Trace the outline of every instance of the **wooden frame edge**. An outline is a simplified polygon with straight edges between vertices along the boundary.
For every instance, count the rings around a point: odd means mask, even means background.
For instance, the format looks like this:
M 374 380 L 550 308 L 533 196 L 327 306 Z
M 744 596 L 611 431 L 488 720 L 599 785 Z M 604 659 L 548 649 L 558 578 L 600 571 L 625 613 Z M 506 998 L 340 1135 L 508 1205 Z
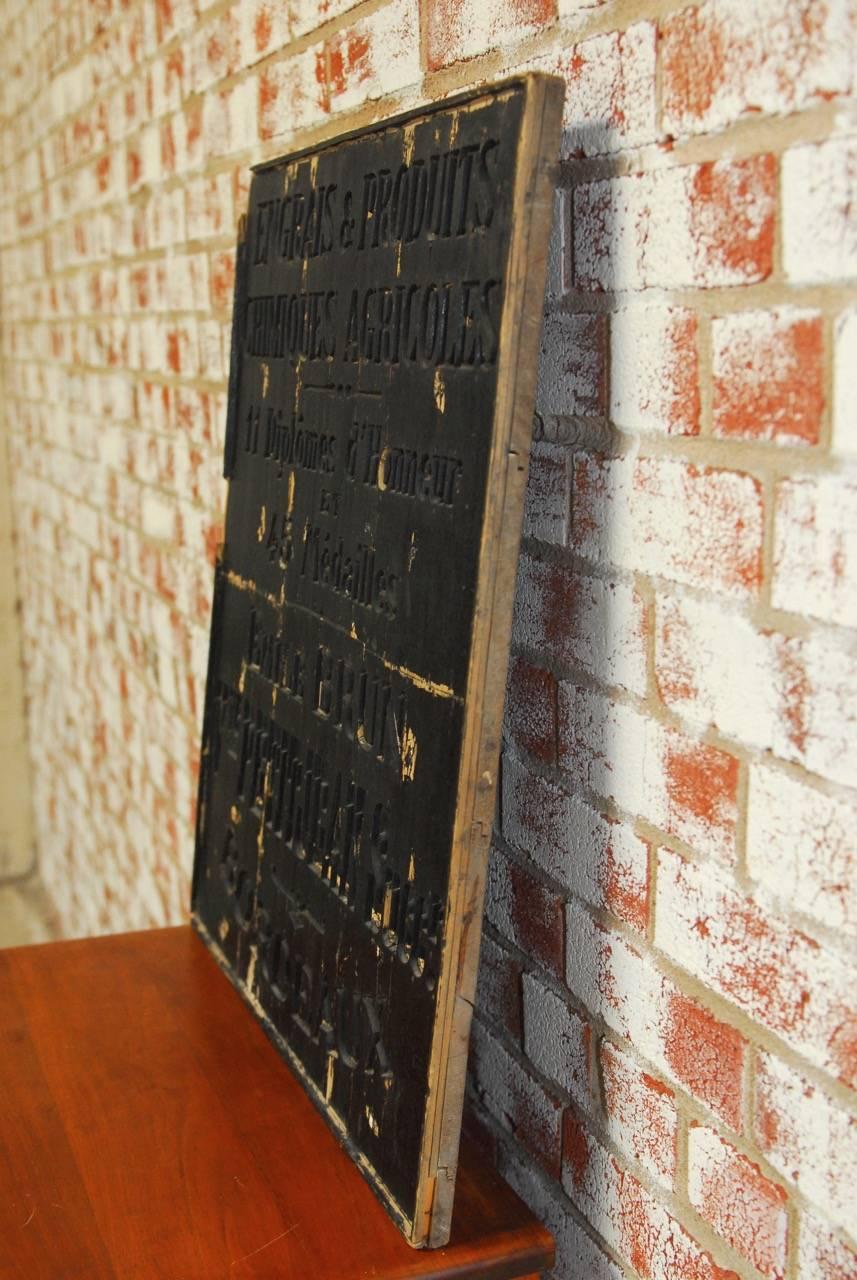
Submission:
M 493 821 L 520 532 L 527 477 L 551 216 L 551 169 L 556 160 L 564 93 L 564 81 L 542 74 L 532 74 L 486 89 L 488 93 L 522 82 L 525 96 L 512 206 L 513 226 L 508 258 L 508 281 L 501 329 L 498 368 L 507 372 L 498 378 L 488 486 L 483 522 L 459 775 L 446 918 L 456 925 L 444 948 L 429 1069 L 429 1108 L 425 1125 L 411 1243 L 439 1248 L 449 1240 L 466 1076 L 468 1047 L 478 967 L 488 848 Z

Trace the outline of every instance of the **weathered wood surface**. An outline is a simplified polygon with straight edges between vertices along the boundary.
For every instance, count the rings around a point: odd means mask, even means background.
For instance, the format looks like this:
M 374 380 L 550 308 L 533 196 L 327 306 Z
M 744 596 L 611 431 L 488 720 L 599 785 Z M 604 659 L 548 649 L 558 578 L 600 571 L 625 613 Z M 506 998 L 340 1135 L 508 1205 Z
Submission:
M 448 1239 L 489 833 L 493 808 L 514 581 L 528 453 L 549 217 L 547 159 L 558 143 L 561 87 L 543 77 L 529 77 L 265 166 L 255 173 L 238 267 L 225 468 L 230 479 L 225 544 L 217 579 L 206 707 L 193 906 L 197 925 L 414 1245 L 441 1245 Z
M 453 1238 L 443 1250 L 414 1252 L 320 1118 L 308 1097 L 187 927 L 1 951 L 0 962 L 0 1280 L 392 1280 L 511 1280 L 551 1265 L 552 1246 L 548 1234 L 467 1142 L 463 1142 Z

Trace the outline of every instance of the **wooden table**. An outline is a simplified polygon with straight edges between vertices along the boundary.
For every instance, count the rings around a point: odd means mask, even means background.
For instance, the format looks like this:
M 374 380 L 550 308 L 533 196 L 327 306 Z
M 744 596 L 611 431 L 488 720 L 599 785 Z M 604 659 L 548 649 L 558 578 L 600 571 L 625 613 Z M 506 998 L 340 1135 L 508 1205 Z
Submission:
M 451 1245 L 441 1250 L 415 1252 L 405 1243 L 262 1031 L 189 927 L 0 951 L 0 1277 L 4 1280 L 387 1280 L 415 1277 L 456 1280 L 514 1280 L 551 1266 L 551 1237 L 467 1143 L 463 1144 Z

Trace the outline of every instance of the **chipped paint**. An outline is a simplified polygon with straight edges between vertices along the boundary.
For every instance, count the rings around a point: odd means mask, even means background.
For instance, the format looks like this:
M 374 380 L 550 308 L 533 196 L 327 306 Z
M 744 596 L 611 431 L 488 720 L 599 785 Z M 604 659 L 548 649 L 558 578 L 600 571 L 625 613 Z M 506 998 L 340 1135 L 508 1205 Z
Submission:
M 402 778 L 403 782 L 413 782 L 415 775 L 418 745 L 415 733 L 411 727 L 407 726 L 403 732 L 401 744 Z
M 262 543 L 265 537 L 266 532 L 267 518 L 266 506 L 263 504 L 260 510 L 260 518 L 256 533 L 258 543 Z
M 435 404 L 439 414 L 443 415 L 445 411 L 446 400 L 445 387 L 443 376 L 441 369 L 437 367 L 434 377 L 434 396 Z
M 396 664 L 383 657 L 382 661 L 386 669 L 395 672 L 418 688 L 430 693 L 436 697 L 453 699 L 461 701 L 451 687 L 431 680 L 412 671 L 403 665 Z
M 269 387 L 270 377 L 270 370 L 269 365 L 265 362 L 261 362 L 260 364 L 261 382 L 262 380 L 261 392 L 263 399 L 267 396 Z

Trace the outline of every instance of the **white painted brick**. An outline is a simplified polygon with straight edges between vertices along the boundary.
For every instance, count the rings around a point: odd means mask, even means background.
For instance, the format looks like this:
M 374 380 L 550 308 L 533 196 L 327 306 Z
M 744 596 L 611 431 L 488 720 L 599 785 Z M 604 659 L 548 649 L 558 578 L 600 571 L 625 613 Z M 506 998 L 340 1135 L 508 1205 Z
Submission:
M 763 523 L 761 492 L 757 481 L 748 475 L 657 457 L 606 459 L 578 454 L 575 465 L 572 501 L 572 548 L 588 560 L 670 579 L 684 584 L 739 597 L 754 595 L 760 582 Z
M 437 67 L 472 58 L 502 46 L 519 42 L 539 30 L 543 23 L 540 13 L 541 6 L 532 4 L 527 0 L 479 0 L 478 4 L 429 5 L 429 55 L 432 66 Z
M 715 865 L 695 865 L 662 848 L 659 858 L 655 937 L 656 945 L 679 965 L 779 1036 L 818 1066 L 846 1078 L 857 1079 L 857 1064 L 852 1045 L 857 1016 L 853 977 L 848 963 L 735 889 Z
M 832 1225 L 821 1217 L 805 1211 L 800 1221 L 798 1256 L 798 1280 L 857 1280 L 857 1251 L 838 1238 Z
M 751 767 L 748 806 L 747 857 L 749 874 L 765 888 L 780 911 L 798 910 L 830 928 L 857 937 L 857 801 L 828 795 L 775 769 L 758 764 Z
M 645 819 L 691 845 L 697 851 L 728 863 L 735 859 L 738 763 L 729 755 L 671 729 L 628 706 L 612 703 L 598 693 L 564 682 L 559 685 L 559 762 L 575 787 L 583 787 L 617 803 L 625 812 Z
M 696 317 L 691 311 L 657 305 L 639 305 L 614 312 L 611 319 L 610 417 L 617 426 L 666 434 L 690 435 L 698 432 L 699 418 L 698 358 L 696 346 Z
M 675 1176 L 677 1155 L 678 1118 L 673 1093 L 667 1087 L 644 1071 L 629 1055 L 606 1040 L 601 1044 L 601 1065 L 607 1132 L 620 1149 L 634 1160 L 664 1187 L 671 1187 Z
M 766 278 L 772 267 L 774 195 L 774 166 L 769 157 L 759 156 L 750 160 L 661 170 L 600 180 L 577 187 L 574 196 L 574 259 L 576 280 L 582 288 L 601 290 L 637 290 L 649 287 L 678 288 L 687 286 L 712 287 L 755 282 Z
M 857 307 L 853 307 L 839 315 L 835 327 L 833 428 L 832 444 L 835 452 L 844 456 L 857 457 L 857 382 L 854 377 L 857 366 Z
M 777 490 L 772 603 L 777 607 L 844 626 L 857 627 L 857 476 L 850 482 L 840 475 L 781 482 Z
M 400 91 L 419 82 L 422 73 L 420 59 L 420 20 L 417 0 L 391 0 L 384 7 L 357 21 L 328 41 L 329 53 L 332 62 L 341 61 L 342 71 L 332 73 L 333 88 L 331 110 L 351 110 L 368 100 Z M 365 54 L 352 65 L 351 52 L 365 43 Z
M 857 221 L 853 216 L 857 193 L 857 140 L 836 138 L 823 143 L 796 147 L 785 154 L 782 161 L 783 239 L 784 265 L 788 279 L 794 283 L 841 281 L 857 277 Z
M 598 925 L 580 905 L 573 901 L 567 906 L 567 984 L 590 1014 L 600 1016 L 667 1080 L 679 1084 L 734 1129 L 740 1122 L 744 1050 L 739 1035 L 677 989 L 658 969 L 653 956 L 631 946 L 620 934 Z
M 143 496 L 142 511 L 142 530 L 146 536 L 165 541 L 172 541 L 175 533 L 175 515 L 173 503 L 154 492 L 147 489 Z
M 581 1105 L 587 1108 L 589 1101 L 588 1078 L 588 1058 L 589 1036 L 588 1027 L 569 1005 L 532 974 L 525 973 L 523 977 L 524 1049 L 531 1062 L 546 1076 L 555 1082 Z
M 652 141 L 657 135 L 655 88 L 656 34 L 655 24 L 640 22 L 618 32 L 609 32 L 581 42 L 559 56 L 556 66 L 548 67 L 564 77 L 566 84 L 564 115 L 563 154 L 572 156 L 610 153 Z
M 852 37 L 848 0 L 767 0 L 762 4 L 749 4 L 744 0 L 710 0 L 694 8 L 687 7 L 666 19 L 662 27 L 665 127 L 673 134 L 721 129 L 748 114 L 785 114 L 848 89 L 851 82 L 850 52 Z
M 857 1184 L 857 1118 L 835 1102 L 832 1097 L 784 1062 L 768 1053 L 759 1053 L 756 1088 L 755 1135 L 761 1149 L 774 1168 L 814 1204 L 819 1206 L 839 1228 L 854 1232 L 854 1189 Z
M 534 443 L 531 452 L 523 524 L 524 535 L 542 541 L 563 545 L 567 537 L 570 519 L 570 455 L 567 449 L 542 443 Z
M 519 643 L 543 652 L 564 665 L 579 666 L 604 684 L 617 686 L 642 695 L 647 687 L 645 604 L 631 584 L 586 576 L 564 565 L 540 561 L 524 554 L 520 558 L 515 610 L 515 637 Z
M 781 673 L 770 633 L 759 632 L 747 618 L 735 610 L 721 608 L 717 603 L 694 599 L 661 597 L 656 605 L 656 670 L 660 695 L 669 707 L 698 728 L 716 727 L 723 734 L 751 746 L 769 748 L 781 738 L 781 725 L 786 706 Z
M 498 1168 L 504 1178 L 550 1231 L 556 1241 L 557 1257 L 553 1274 L 560 1280 L 625 1280 L 625 1274 L 595 1243 L 569 1211 L 567 1202 L 559 1191 L 548 1190 L 543 1179 L 513 1151 L 503 1146 L 499 1152 Z
M 561 1140 L 562 1107 L 481 1024 L 475 1021 L 471 1035 L 471 1064 L 475 1086 L 487 1110 L 527 1145 L 528 1149 L 552 1168 L 558 1163 Z
M 639 1274 L 640 1270 L 653 1277 L 691 1277 L 695 1280 L 718 1280 L 724 1274 L 665 1207 L 569 1112 L 566 1123 L 562 1178 L 565 1192 L 605 1241 Z
M 605 360 L 605 331 L 603 318 L 596 315 L 570 314 L 563 312 L 548 312 L 543 321 L 535 410 L 544 418 L 552 417 L 595 416 L 604 412 Z
M 503 828 L 506 838 L 529 856 L 560 884 L 594 906 L 607 909 L 640 931 L 646 930 L 648 883 L 648 845 L 626 824 L 607 819 L 575 795 L 567 793 L 549 781 L 532 774 L 508 751 L 503 762 Z
M 659 601 L 656 662 L 659 691 L 666 704 L 696 727 L 712 726 L 750 746 L 771 750 L 783 759 L 799 763 L 829 779 L 851 786 L 854 782 L 853 753 L 857 746 L 857 661 L 847 641 L 821 631 L 804 639 L 756 629 L 743 615 L 713 603 L 684 598 Z

